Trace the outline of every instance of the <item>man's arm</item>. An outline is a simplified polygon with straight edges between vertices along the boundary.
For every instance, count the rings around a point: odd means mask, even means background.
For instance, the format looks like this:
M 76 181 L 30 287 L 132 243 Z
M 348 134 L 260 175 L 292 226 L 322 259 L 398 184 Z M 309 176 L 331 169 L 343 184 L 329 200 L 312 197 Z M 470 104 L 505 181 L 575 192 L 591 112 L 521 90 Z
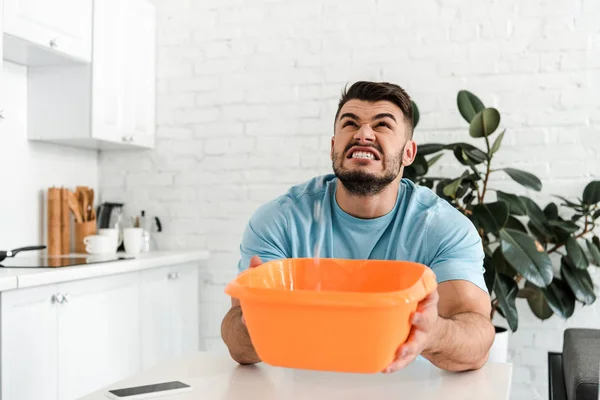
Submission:
M 487 360 L 490 348 L 495 336 L 495 330 L 490 319 L 491 307 L 489 295 L 470 282 L 457 280 L 444 282 L 438 286 L 439 300 L 437 309 L 439 317 L 433 326 L 422 355 L 438 367 L 448 370 L 457 371 L 481 368 Z
M 487 360 L 490 348 L 494 339 L 495 331 L 490 319 L 490 312 L 491 306 L 488 294 L 475 285 L 466 281 L 457 280 L 440 283 L 435 291 L 420 303 L 412 317 L 411 321 L 413 325 L 408 339 L 398 350 L 397 358 L 384 372 L 392 372 L 403 368 L 414 360 L 419 354 L 426 358 L 440 368 L 451 371 L 463 371 L 481 368 Z

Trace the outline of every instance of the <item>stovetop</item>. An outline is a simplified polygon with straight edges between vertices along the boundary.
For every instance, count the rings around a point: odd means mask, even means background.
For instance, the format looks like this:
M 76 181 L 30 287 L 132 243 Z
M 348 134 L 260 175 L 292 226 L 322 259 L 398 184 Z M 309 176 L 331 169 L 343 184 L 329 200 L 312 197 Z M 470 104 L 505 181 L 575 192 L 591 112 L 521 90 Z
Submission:
M 50 256 L 24 257 L 17 256 L 12 258 L 6 258 L 0 262 L 0 267 L 9 268 L 53 268 L 86 265 L 132 259 L 135 257 L 125 257 L 127 256 L 112 254 L 114 255 L 102 255 L 60 256 L 54 257 Z

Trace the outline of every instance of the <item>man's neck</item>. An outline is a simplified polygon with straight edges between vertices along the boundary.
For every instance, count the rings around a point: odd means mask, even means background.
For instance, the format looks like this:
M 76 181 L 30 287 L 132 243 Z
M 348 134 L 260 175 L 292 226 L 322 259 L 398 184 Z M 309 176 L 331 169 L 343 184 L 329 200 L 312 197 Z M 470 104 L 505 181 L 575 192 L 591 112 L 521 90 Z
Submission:
M 365 219 L 372 219 L 380 217 L 390 212 L 394 207 L 397 200 L 399 184 L 398 180 L 392 181 L 383 191 L 376 195 L 372 196 L 359 196 L 351 194 L 343 185 L 339 179 L 335 196 L 337 203 L 342 210 L 353 217 Z

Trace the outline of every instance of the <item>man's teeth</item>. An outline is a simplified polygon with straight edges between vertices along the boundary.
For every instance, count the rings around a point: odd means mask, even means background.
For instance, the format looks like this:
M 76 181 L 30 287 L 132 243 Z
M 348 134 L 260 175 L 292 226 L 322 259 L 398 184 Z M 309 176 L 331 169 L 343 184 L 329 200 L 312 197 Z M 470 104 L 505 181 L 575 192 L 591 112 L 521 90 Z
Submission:
M 352 158 L 356 158 L 369 159 L 374 160 L 375 158 L 373 154 L 369 152 L 357 151 L 352 154 Z

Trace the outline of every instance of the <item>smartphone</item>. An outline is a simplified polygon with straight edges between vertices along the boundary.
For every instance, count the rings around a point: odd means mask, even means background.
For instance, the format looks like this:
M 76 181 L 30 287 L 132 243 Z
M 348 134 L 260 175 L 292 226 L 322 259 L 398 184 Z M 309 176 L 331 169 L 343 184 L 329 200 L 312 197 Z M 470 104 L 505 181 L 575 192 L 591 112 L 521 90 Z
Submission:
M 171 381 L 167 382 L 164 382 L 153 384 L 119 389 L 109 390 L 107 394 L 109 398 L 119 400 L 131 400 L 148 399 L 191 391 L 192 390 L 191 386 L 179 381 Z

